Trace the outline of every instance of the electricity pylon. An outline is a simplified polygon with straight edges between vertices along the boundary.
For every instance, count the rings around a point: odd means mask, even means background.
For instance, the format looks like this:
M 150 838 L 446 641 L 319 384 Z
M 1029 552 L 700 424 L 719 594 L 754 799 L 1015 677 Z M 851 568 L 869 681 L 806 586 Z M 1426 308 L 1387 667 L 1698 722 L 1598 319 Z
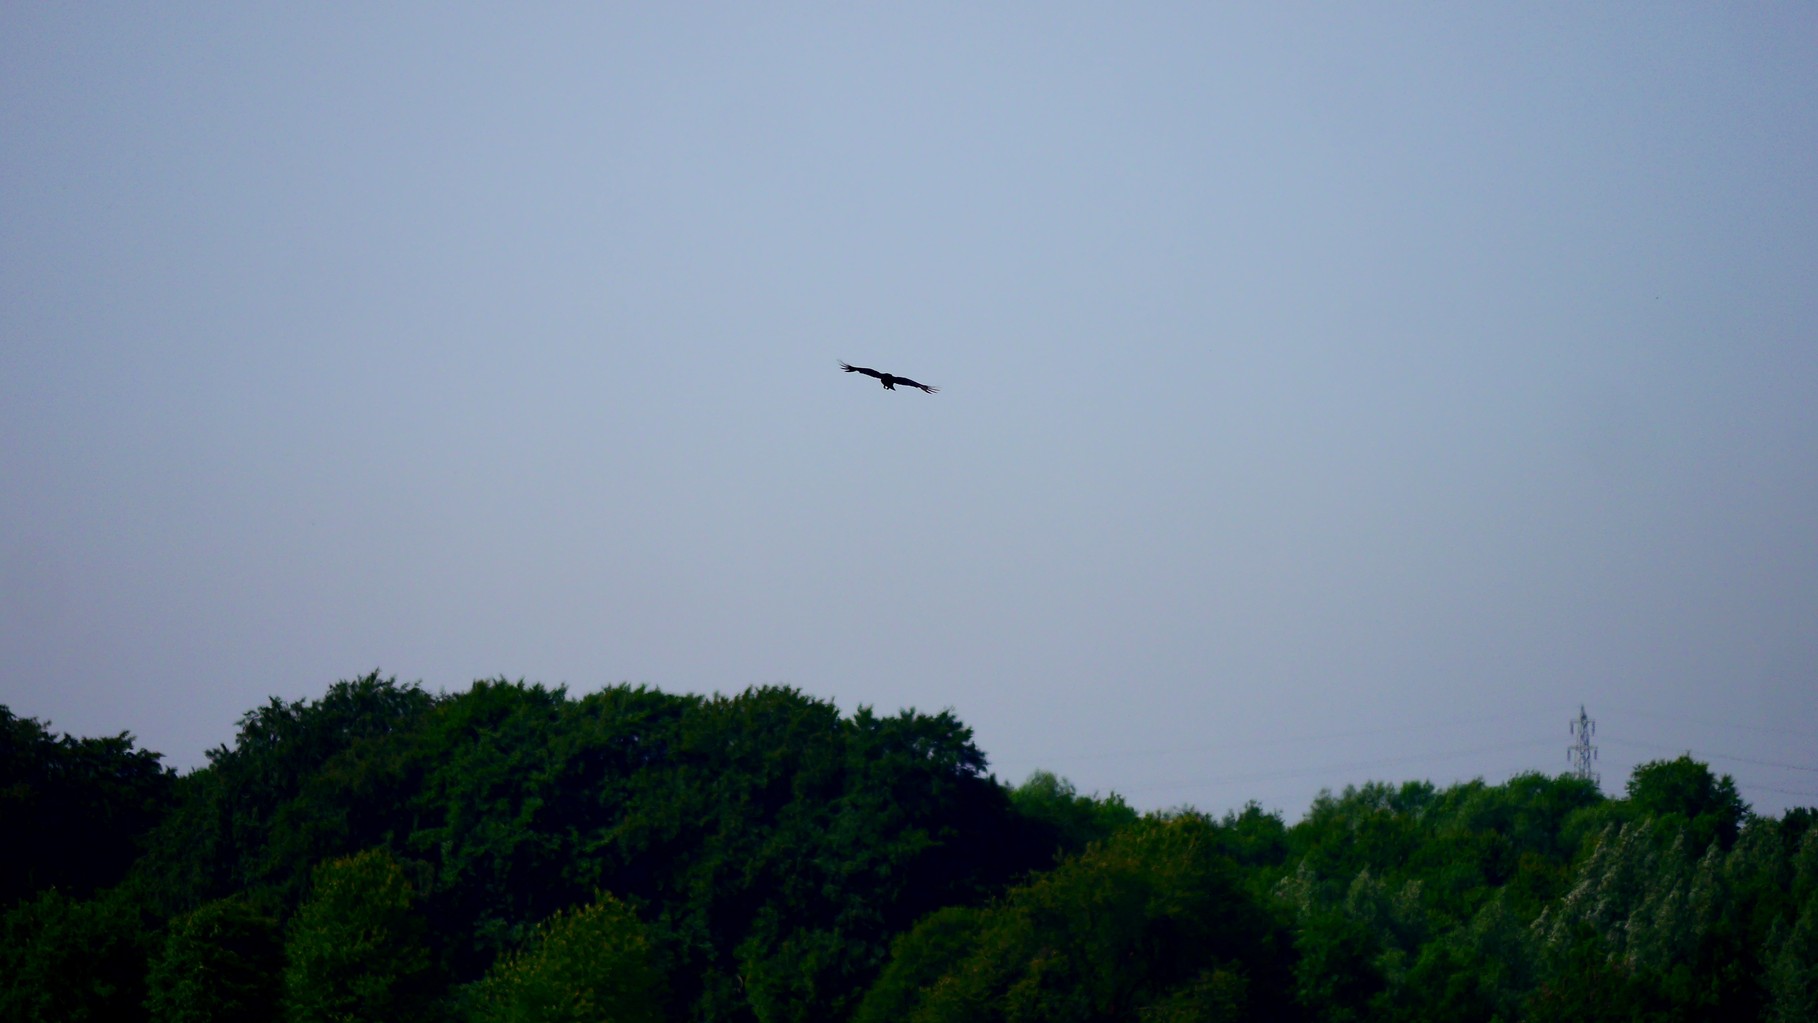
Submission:
M 1576 737 L 1575 743 L 1568 748 L 1568 757 L 1573 766 L 1573 773 L 1576 777 L 1589 780 L 1595 785 L 1600 783 L 1600 777 L 1592 768 L 1593 761 L 1597 759 L 1597 748 L 1591 745 L 1590 738 L 1595 732 L 1595 722 L 1589 719 L 1582 704 L 1577 720 L 1569 722 L 1569 732 Z

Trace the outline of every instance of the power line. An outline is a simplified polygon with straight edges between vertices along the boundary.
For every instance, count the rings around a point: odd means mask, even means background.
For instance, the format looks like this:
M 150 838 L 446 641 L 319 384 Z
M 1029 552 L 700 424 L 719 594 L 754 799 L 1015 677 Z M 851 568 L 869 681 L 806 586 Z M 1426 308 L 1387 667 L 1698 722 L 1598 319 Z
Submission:
M 1166 782 L 1129 787 L 1131 791 L 1149 791 L 1184 788 L 1203 785 L 1273 780 L 1322 774 L 1376 769 L 1423 762 L 1448 760 L 1477 755 L 1540 746 L 1548 740 L 1531 739 L 1491 746 L 1391 758 L 1269 771 L 1207 776 L 1188 781 Z
M 1818 798 L 1818 792 L 1813 792 L 1793 790 L 1764 785 L 1745 783 L 1746 788 L 1772 792 L 1777 794 L 1807 798 Z
M 1305 734 L 1272 738 L 1201 743 L 1183 747 L 1128 749 L 1103 749 L 1046 756 L 997 754 L 991 758 L 995 761 L 1024 761 L 1037 760 L 1054 763 L 1157 757 L 1261 747 L 1279 746 L 1373 736 L 1420 730 L 1428 730 L 1487 721 L 1508 722 L 1519 717 L 1505 712 L 1455 718 L 1432 722 L 1393 725 L 1374 728 Z
M 1705 750 L 1697 750 L 1697 755 L 1711 758 L 1818 774 L 1818 767 L 1806 766 L 1779 761 L 1733 755 Z M 1665 752 L 1683 752 L 1690 754 L 1694 751 L 1680 747 L 1617 739 L 1604 740 L 1619 745 Z
M 1735 731 L 1799 738 L 1809 738 L 1809 732 L 1804 730 L 1780 728 L 1758 725 L 1747 725 L 1708 719 L 1704 719 L 1661 713 L 1656 711 L 1617 706 L 1616 711 L 1623 716 L 1646 718 L 1702 727 L 1715 727 Z

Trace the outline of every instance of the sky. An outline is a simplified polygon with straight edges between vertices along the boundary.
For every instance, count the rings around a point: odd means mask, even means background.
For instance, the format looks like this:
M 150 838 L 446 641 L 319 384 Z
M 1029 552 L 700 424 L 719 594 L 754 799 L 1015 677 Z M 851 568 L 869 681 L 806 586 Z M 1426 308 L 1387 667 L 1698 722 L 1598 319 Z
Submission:
M 1818 803 L 1818 7 L 1799 4 L 929 4 L 8 4 L 0 7 L 0 705 L 74 735 L 131 733 L 181 771 L 199 767 L 249 709 L 376 671 L 441 692 L 502 676 L 587 692 L 626 682 L 700 695 L 779 683 L 852 709 L 954 711 L 1009 783 L 1042 768 L 1142 809 L 1266 807 L 1296 821 L 1320 791 L 1373 780 L 1455 782 L 1564 771 L 1580 706 L 1594 720 L 1603 790 L 1617 796 L 1635 764 L 1690 753 L 1732 777 L 1759 813 Z M 839 372 L 841 359 L 937 385 L 934 396 Z

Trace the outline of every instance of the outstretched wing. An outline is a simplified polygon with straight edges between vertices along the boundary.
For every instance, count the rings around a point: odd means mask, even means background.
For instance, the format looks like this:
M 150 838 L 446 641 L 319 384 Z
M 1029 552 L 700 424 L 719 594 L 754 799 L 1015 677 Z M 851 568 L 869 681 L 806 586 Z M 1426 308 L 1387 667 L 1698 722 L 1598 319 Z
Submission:
M 936 393 L 940 388 L 924 384 L 902 377 L 898 376 L 893 379 L 895 383 L 911 387 L 918 388 L 923 391 L 930 394 Z
M 884 375 L 873 369 L 862 367 L 858 367 L 847 364 L 842 361 L 840 365 L 845 372 L 854 372 L 861 373 L 876 378 L 880 378 Z

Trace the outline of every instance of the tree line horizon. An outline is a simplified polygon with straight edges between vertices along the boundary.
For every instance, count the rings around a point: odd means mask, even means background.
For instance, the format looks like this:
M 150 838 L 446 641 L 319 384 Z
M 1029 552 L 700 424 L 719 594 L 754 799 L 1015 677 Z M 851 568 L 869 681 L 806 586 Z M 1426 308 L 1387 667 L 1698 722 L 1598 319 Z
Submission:
M 1217 818 L 1188 807 L 1139 814 L 1118 795 L 1084 795 L 1047 770 L 1012 785 L 991 775 L 969 729 L 951 713 L 851 711 L 782 685 L 700 697 L 623 684 L 571 699 L 565 688 L 496 679 L 437 694 L 375 673 L 333 684 L 319 700 L 267 700 L 195 769 L 180 775 L 128 734 L 78 739 L 0 705 L 0 1020 L 396 1020 L 1005 1021 L 1818 1019 L 1818 809 L 1755 815 L 1730 779 L 1689 755 L 1637 765 L 1618 797 L 1582 777 L 1525 772 L 1502 783 L 1373 782 L 1322 792 L 1295 824 L 1253 802 Z

